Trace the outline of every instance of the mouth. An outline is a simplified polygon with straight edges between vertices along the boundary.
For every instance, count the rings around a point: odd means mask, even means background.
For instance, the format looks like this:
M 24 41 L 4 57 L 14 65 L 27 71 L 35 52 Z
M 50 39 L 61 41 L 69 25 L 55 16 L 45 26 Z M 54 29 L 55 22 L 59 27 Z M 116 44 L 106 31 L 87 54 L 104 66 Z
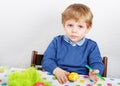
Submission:
M 77 38 L 79 36 L 71 35 L 71 38 Z

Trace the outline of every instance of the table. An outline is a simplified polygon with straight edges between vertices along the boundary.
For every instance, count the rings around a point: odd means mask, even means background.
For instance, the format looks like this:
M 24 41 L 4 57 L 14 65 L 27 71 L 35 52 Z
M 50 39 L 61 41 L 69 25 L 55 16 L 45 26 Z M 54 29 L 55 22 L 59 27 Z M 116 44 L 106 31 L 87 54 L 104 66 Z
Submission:
M 59 83 L 54 75 L 53 75 L 46 71 L 37 71 L 42 75 L 42 79 L 44 79 L 52 84 L 52 86 L 120 86 L 120 79 L 116 78 L 105 78 L 105 81 L 100 80 L 95 84 L 93 84 L 93 83 L 89 78 L 87 75 L 79 75 L 79 79 L 78 80 L 74 82 L 68 81 L 67 83 L 63 84 L 59 84 Z M 19 68 L 4 68 L 4 71 L 0 71 L 0 86 L 7 86 L 7 82 L 6 82 L 8 77 L 7 77 L 10 72 L 14 70 L 19 70 L 20 71 L 23 69 Z M 0 69 L 2 68 L 4 67 L 0 67 Z

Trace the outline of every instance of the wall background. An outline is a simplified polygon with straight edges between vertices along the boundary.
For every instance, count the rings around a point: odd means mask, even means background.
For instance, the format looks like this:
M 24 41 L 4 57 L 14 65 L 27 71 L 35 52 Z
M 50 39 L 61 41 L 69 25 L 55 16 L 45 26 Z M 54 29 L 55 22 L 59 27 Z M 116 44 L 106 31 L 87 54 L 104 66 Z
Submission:
M 120 9 L 119 11 L 120 5 L 119 6 L 120 1 L 118 0 L 0 0 L 0 66 L 20 67 L 29 67 L 30 63 L 31 55 L 32 50 L 36 50 L 40 53 L 44 53 L 45 50 L 52 39 L 55 36 L 59 34 L 64 34 L 64 32 L 62 28 L 61 19 L 61 14 L 65 8 L 69 5 L 73 3 L 83 3 L 89 6 L 91 9 L 94 15 L 93 26 L 91 31 L 87 35 L 88 38 L 91 38 L 97 42 L 101 51 L 102 56 L 105 56 L 104 55 L 109 57 L 108 70 L 108 77 L 119 77 L 120 79 L 120 75 L 119 72 L 120 68 L 118 65 L 120 62 L 120 57 L 119 59 L 120 53 L 119 54 L 120 46 L 120 39 L 119 41 L 120 35 Z

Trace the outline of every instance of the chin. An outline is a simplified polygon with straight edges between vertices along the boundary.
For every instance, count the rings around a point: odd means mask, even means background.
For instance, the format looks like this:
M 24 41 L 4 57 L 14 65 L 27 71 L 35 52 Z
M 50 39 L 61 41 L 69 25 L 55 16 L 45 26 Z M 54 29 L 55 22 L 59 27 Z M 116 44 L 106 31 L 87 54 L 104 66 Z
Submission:
M 74 40 L 76 39 L 70 41 L 74 42 L 78 42 L 78 40 Z

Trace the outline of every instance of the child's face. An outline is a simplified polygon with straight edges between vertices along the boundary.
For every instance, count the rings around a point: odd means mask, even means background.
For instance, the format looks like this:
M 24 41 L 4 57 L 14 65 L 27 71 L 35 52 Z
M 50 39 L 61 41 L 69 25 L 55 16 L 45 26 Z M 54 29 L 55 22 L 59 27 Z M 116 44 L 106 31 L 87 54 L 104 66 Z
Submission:
M 65 22 L 64 29 L 66 33 L 66 34 L 71 41 L 73 42 L 77 42 L 81 40 L 85 35 L 85 34 L 89 32 L 90 28 L 87 28 L 87 26 L 86 22 L 82 21 L 83 20 L 76 22 L 75 20 L 71 19 L 69 20 L 68 20 Z

